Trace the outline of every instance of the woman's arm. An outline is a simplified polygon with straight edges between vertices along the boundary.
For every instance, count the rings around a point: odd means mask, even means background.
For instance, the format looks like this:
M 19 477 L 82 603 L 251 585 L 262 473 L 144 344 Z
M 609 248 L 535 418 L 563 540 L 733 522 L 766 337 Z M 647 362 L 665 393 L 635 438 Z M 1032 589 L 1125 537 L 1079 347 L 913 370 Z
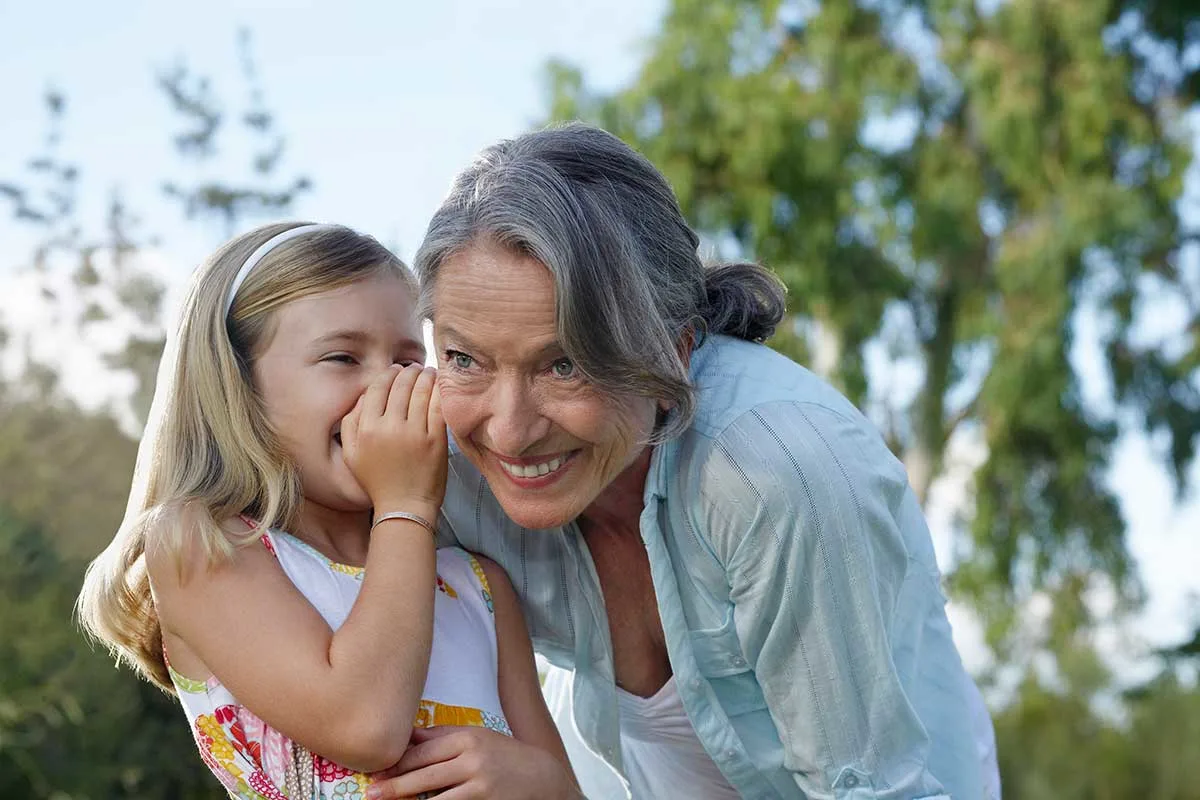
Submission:
M 517 598 L 506 573 L 490 559 L 478 558 L 488 580 L 494 606 L 498 654 L 498 689 L 503 710 L 514 737 L 478 728 L 447 727 L 413 731 L 413 746 L 390 774 L 399 776 L 371 785 L 368 796 L 373 800 L 387 800 L 443 791 L 454 798 L 484 798 L 500 800 L 550 800 L 582 797 L 559 735 L 542 696 L 531 644 Z
M 209 569 L 183 515 L 176 522 L 184 526 L 183 570 L 171 555 L 152 547 L 146 557 L 168 650 L 182 650 L 188 664 L 202 663 L 246 707 L 276 729 L 332 761 L 360 771 L 376 771 L 394 764 L 406 749 L 426 675 L 431 645 L 436 566 L 433 538 L 422 526 L 406 520 L 388 520 L 371 533 L 363 586 L 345 622 L 335 634 L 259 542 L 238 549 L 231 560 Z M 379 512 L 404 510 L 434 520 L 444 480 L 445 432 L 441 422 L 409 413 L 409 404 L 436 412 L 433 375 L 410 369 L 371 386 L 342 427 L 348 458 Z
M 694 512 L 697 528 L 706 532 L 718 559 L 725 565 L 738 640 L 760 686 L 783 745 L 783 762 L 806 795 L 836 798 L 945 798 L 953 786 L 930 766 L 952 764 L 957 775 L 975 770 L 968 732 L 960 743 L 940 732 L 939 753 L 931 753 L 931 735 L 910 691 L 928 677 L 913 672 L 941 596 L 931 555 L 919 551 L 932 547 L 900 466 L 868 424 L 819 405 L 788 402 L 760 408 L 737 421 L 715 441 L 705 464 Z M 941 724 L 954 724 L 956 685 L 934 688 L 944 696 Z

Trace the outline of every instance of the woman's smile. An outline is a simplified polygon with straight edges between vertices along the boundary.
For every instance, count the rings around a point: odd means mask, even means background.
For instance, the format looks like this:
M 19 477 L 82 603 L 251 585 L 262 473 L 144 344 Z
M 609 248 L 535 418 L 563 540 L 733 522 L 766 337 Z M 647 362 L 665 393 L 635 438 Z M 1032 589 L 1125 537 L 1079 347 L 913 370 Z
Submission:
M 545 455 L 518 459 L 508 458 L 495 453 L 489 453 L 501 467 L 506 475 L 518 485 L 524 488 L 541 488 L 553 484 L 565 475 L 569 468 L 572 460 L 580 451 L 575 450 L 549 455 Z

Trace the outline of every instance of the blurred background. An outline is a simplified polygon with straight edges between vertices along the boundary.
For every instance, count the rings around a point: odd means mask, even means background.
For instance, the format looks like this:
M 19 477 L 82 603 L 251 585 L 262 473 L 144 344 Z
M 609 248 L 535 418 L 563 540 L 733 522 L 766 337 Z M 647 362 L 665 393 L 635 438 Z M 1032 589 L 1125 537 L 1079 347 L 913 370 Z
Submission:
M 166 323 L 189 271 L 228 236 L 274 218 L 338 221 L 374 235 L 409 261 L 449 180 L 480 147 L 553 120 L 579 118 L 599 123 L 638 147 L 669 176 L 709 255 L 762 259 L 788 283 L 791 316 L 772 344 L 833 381 L 879 424 L 926 507 L 947 585 L 959 647 L 993 706 L 1006 798 L 1200 798 L 1200 507 L 1195 450 L 1200 432 L 1200 10 L 1194 0 L 448 0 L 438 3 L 45 2 L 0 1 L 0 798 L 220 798 L 196 753 L 183 717 L 171 701 L 87 646 L 70 618 L 83 567 L 109 540 L 121 515 Z

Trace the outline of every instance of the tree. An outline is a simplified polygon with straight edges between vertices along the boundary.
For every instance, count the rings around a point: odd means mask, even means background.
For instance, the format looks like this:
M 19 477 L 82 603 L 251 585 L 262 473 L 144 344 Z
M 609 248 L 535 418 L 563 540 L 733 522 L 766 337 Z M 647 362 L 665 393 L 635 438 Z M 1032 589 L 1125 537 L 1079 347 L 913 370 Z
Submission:
M 117 798 L 207 799 L 225 796 L 197 754 L 182 712 L 172 700 L 147 683 L 118 672 L 107 655 L 93 649 L 72 622 L 73 603 L 83 578 L 83 564 L 108 542 L 122 517 L 137 447 L 135 436 L 148 410 L 162 348 L 164 279 L 147 256 L 163 247 L 113 189 L 105 222 L 96 230 L 79 218 L 76 201 L 86 178 L 85 170 L 64 155 L 60 144 L 69 104 L 63 92 L 51 89 L 46 96 L 48 132 L 44 146 L 21 174 L 0 182 L 0 202 L 11 208 L 13 223 L 34 230 L 36 244 L 28 262 L 52 311 L 46 327 L 85 342 L 103 325 L 115 324 L 127 335 L 122 346 L 105 354 L 109 368 L 134 378 L 130 405 L 86 411 L 61 388 L 60 366 L 37 355 L 31 335 L 0 329 L 0 347 L 26 354 L 18 377 L 0 384 L 0 654 L 0 796 L 62 800 Z M 305 177 L 280 178 L 286 147 L 264 102 L 250 55 L 248 35 L 242 34 L 241 45 L 250 98 L 247 113 L 232 125 L 208 82 L 182 66 L 160 73 L 159 86 L 184 120 L 177 143 L 194 176 L 191 181 L 169 180 L 163 188 L 190 220 L 217 220 L 223 236 L 258 216 L 286 214 L 309 185 Z M 253 163 L 231 177 L 217 174 L 229 165 L 220 156 L 229 136 L 248 135 Z
M 1004 796 L 1010 800 L 1096 800 L 1136 798 L 1163 800 L 1200 800 L 1200 789 L 1188 770 L 1200 745 L 1200 689 L 1193 678 L 1185 678 L 1179 661 L 1198 657 L 1193 641 L 1162 652 L 1162 669 L 1154 678 L 1126 692 L 1120 706 L 1096 704 L 1088 694 L 1052 688 L 1031 673 L 1021 682 L 1013 702 L 994 716 Z
M 0 507 L 0 626 L 4 631 L 0 645 L 0 789 L 0 796 L 70 800 L 147 799 L 214 800 L 225 795 L 198 757 L 182 715 L 170 699 L 148 684 L 117 672 L 109 658 L 90 649 L 70 623 L 75 594 L 82 579 L 82 564 L 61 559 L 52 543 L 38 529 L 20 521 Z
M 923 502 L 945 465 L 951 441 L 973 442 L 987 454 L 973 474 L 973 502 L 957 531 L 958 558 L 950 587 L 980 610 L 998 652 L 1014 644 L 1015 618 L 1035 592 L 1051 593 L 1059 626 L 1087 626 L 1086 592 L 1106 583 L 1127 608 L 1140 598 L 1117 501 L 1104 481 L 1112 446 L 1123 425 L 1154 435 L 1182 493 L 1200 427 L 1200 300 L 1184 247 L 1197 232 L 1184 230 L 1176 211 L 1191 150 L 1183 113 L 1198 95 L 1200 28 L 1187 3 L 1060 0 L 877 2 L 778 0 L 673 0 L 633 84 L 607 95 L 590 91 L 579 71 L 562 62 L 550 65 L 551 117 L 594 120 L 634 144 L 666 173 L 691 220 L 718 252 L 761 259 L 788 284 L 791 318 L 772 344 L 825 374 L 878 422 Z M 1098 320 L 1101 374 L 1085 375 L 1076 358 L 1081 319 Z
M 0 508 L 17 518 L 39 526 L 65 557 L 90 559 L 108 542 L 123 516 L 137 445 L 109 414 L 87 414 L 69 400 L 51 392 L 30 396 L 27 388 L 24 398 L 10 390 L 0 391 Z
M 246 218 L 267 215 L 277 216 L 290 210 L 297 198 L 312 188 L 309 179 L 301 175 L 281 180 L 277 174 L 286 150 L 286 140 L 277 129 L 274 115 L 266 106 L 248 30 L 239 31 L 238 46 L 243 75 L 249 90 L 248 104 L 239 119 L 251 151 L 251 170 L 232 180 L 219 180 L 206 176 L 189 188 L 170 180 L 164 186 L 164 193 L 180 202 L 188 218 L 213 217 L 222 221 L 225 238 L 231 237 Z M 200 165 L 209 164 L 216 153 L 216 145 L 228 122 L 220 103 L 214 96 L 208 79 L 194 75 L 182 64 L 158 74 L 158 84 L 185 123 L 185 129 L 175 136 L 175 146 L 182 157 Z

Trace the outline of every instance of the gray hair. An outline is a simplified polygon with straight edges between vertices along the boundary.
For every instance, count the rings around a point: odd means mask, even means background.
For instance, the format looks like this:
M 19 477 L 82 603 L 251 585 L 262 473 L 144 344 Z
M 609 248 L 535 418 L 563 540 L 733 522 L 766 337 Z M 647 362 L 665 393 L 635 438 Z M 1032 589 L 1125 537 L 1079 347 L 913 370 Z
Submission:
M 664 401 L 673 411 L 651 441 L 666 441 L 687 428 L 695 414 L 695 397 L 680 346 L 710 332 L 760 342 L 770 336 L 786 310 L 782 284 L 769 270 L 757 264 L 741 263 L 705 267 L 697 254 L 699 239 L 686 222 L 665 177 L 646 159 L 615 136 L 593 127 L 575 123 L 530 133 L 486 148 L 454 181 L 449 194 L 435 214 L 413 264 L 421 282 L 421 312 L 428 317 L 433 311 L 433 294 L 441 264 L 478 240 L 490 240 L 536 259 L 550 269 L 556 284 L 558 341 L 583 375 L 601 390 L 614 397 L 631 393 Z

